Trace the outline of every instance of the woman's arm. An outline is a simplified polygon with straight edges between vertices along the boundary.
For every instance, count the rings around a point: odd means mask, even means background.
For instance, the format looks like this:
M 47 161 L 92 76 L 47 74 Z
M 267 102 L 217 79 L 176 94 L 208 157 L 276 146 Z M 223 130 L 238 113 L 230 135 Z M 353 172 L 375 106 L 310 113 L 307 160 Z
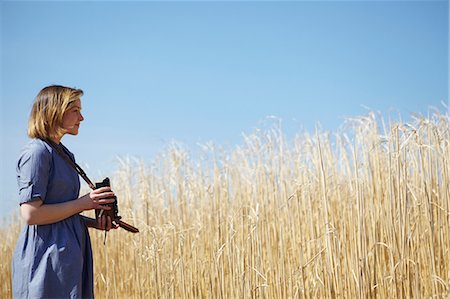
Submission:
M 92 228 L 96 228 L 97 220 L 93 218 L 88 217 L 83 215 L 81 215 L 81 217 L 86 225 L 88 227 Z
M 110 216 L 106 216 L 104 215 L 100 218 L 95 219 L 93 218 L 88 217 L 81 215 L 83 216 L 81 216 L 85 223 L 87 227 L 93 228 L 101 230 L 105 230 L 109 231 L 110 229 L 114 229 L 118 228 L 118 226 L 113 224 Z
M 111 208 L 107 206 L 102 206 L 102 204 L 112 203 L 115 199 L 114 198 L 106 199 L 115 196 L 109 187 L 102 187 L 91 192 L 75 200 L 57 204 L 44 204 L 42 200 L 40 199 L 31 202 L 23 203 L 21 206 L 21 214 L 28 225 L 41 225 L 54 223 L 86 210 L 99 209 L 109 210 Z

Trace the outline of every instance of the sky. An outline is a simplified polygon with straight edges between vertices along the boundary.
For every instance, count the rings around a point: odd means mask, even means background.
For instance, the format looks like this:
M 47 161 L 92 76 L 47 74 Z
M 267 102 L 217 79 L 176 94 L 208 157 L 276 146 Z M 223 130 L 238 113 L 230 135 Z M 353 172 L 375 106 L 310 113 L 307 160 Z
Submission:
M 348 117 L 366 114 L 369 108 L 380 113 L 384 117 L 399 116 L 406 120 L 412 113 L 427 114 L 430 107 L 442 108 L 449 100 L 449 1 L 227 1 L 178 2 L 38 1 L 0 1 L 1 18 L 0 137 L 0 216 L 18 211 L 15 165 L 21 149 L 27 142 L 27 121 L 34 98 L 43 87 L 54 83 L 83 89 L 82 103 L 84 116 L 79 135 L 64 137 L 62 141 L 75 155 L 79 163 L 94 181 L 111 175 L 118 165 L 117 157 L 137 157 L 149 162 L 174 140 L 193 150 L 200 144 L 210 142 L 229 147 L 243 143 L 242 133 L 248 134 L 261 127 L 273 116 L 281 120 L 288 137 L 303 130 L 312 131 L 318 123 L 326 130 L 335 131 Z

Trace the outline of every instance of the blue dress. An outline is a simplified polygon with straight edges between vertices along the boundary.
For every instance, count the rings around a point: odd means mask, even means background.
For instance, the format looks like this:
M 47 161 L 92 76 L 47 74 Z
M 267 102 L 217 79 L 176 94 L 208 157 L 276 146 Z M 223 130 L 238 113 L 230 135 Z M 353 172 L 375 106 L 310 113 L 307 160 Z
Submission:
M 88 230 L 83 219 L 78 213 L 70 217 L 56 223 L 45 225 L 26 225 L 18 238 L 12 261 L 12 280 L 13 298 L 93 298 L 93 265 L 91 245 Z M 41 198 L 44 204 L 55 204 L 74 200 L 79 197 L 80 183 L 77 172 L 51 147 L 40 139 L 32 139 L 22 151 L 17 164 L 17 177 L 19 188 L 20 204 L 32 201 Z M 73 154 L 69 152 L 69 156 L 74 159 Z

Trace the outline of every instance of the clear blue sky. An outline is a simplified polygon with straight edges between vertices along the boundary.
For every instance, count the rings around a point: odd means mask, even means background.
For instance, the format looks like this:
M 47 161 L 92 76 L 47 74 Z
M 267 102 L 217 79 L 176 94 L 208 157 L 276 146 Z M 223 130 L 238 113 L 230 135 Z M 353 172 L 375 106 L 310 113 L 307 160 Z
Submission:
M 248 133 L 259 127 L 267 116 L 273 115 L 283 119 L 288 135 L 304 129 L 311 131 L 318 122 L 326 129 L 335 130 L 347 116 L 361 115 L 367 112 L 365 105 L 387 116 L 399 113 L 406 119 L 411 112 L 426 114 L 429 106 L 442 107 L 440 102 L 448 102 L 449 7 L 447 1 L 392 1 L 206 2 L 10 2 L 1 2 L 1 129 L 0 215 L 17 208 L 15 173 L 15 164 L 21 147 L 27 142 L 26 124 L 33 99 L 41 88 L 50 84 L 61 84 L 84 89 L 82 101 L 85 118 L 77 137 L 66 137 L 62 140 L 75 154 L 79 162 L 94 179 L 111 174 L 116 165 L 115 156 L 132 155 L 149 161 L 172 140 L 181 141 L 191 148 L 211 140 L 218 144 L 231 145 L 242 143 L 241 132 Z

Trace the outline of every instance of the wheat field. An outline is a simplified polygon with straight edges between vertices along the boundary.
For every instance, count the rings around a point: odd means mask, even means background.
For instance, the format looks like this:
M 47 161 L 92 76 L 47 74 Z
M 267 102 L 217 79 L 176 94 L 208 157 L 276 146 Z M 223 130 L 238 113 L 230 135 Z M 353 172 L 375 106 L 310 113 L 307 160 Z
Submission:
M 450 298 L 450 209 L 449 205 L 450 189 L 450 121 L 448 116 L 433 111 L 428 117 L 413 117 L 409 124 L 399 121 L 387 123 L 374 113 L 349 120 L 333 133 L 317 129 L 315 133 L 299 133 L 288 141 L 279 125 L 244 136 L 243 143 L 228 150 L 212 144 L 203 145 L 200 154 L 193 158 L 186 147 L 173 144 L 151 162 L 134 159 L 122 159 L 116 173 L 111 177 L 113 188 L 119 199 L 119 210 L 124 220 L 138 227 L 140 234 L 131 234 L 123 230 L 109 232 L 105 246 L 103 232 L 91 231 L 94 253 L 96 298 Z M 10 259 L 22 224 L 16 216 L 1 231 L 0 298 L 11 297 L 11 280 Z

